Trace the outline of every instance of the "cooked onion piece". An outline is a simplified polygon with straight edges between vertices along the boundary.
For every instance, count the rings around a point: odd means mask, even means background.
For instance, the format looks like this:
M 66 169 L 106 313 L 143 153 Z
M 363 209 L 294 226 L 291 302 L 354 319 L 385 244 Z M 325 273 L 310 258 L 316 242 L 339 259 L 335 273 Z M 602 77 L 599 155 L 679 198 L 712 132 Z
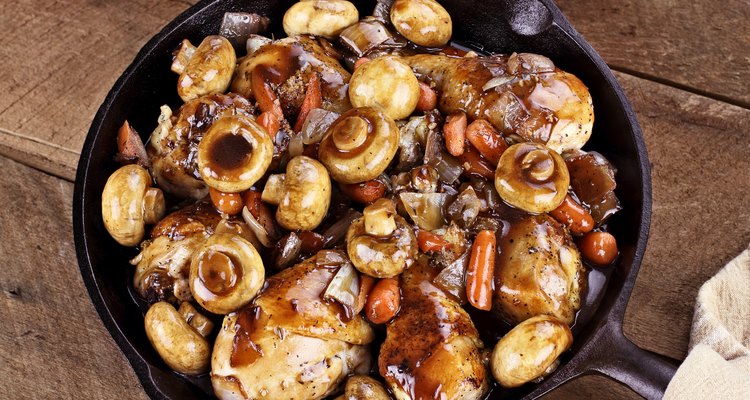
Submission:
M 343 114 L 333 123 L 320 143 L 318 154 L 319 159 L 327 168 L 333 179 L 341 183 L 358 183 L 376 178 L 386 169 L 395 155 L 399 141 L 399 131 L 394 121 L 380 110 L 372 107 L 366 107 L 353 109 Z
M 560 205 L 566 196 L 570 180 L 566 164 L 560 155 L 540 144 L 530 143 L 518 143 L 508 148 L 502 155 L 498 164 L 495 176 L 495 186 L 500 196 L 506 203 L 531 213 L 542 213 L 552 211 Z
M 223 192 L 234 193 L 249 189 L 256 181 L 262 177 L 271 163 L 273 154 L 273 144 L 269 135 L 262 127 L 250 118 L 238 115 L 224 117 L 215 122 L 198 145 L 198 165 L 201 176 L 208 186 Z
M 215 314 L 227 314 L 250 302 L 260 290 L 264 282 L 265 272 L 262 260 L 252 244 L 239 236 L 228 234 L 213 234 L 203 245 L 197 253 L 193 255 L 190 268 L 190 287 L 194 297 L 202 307 Z

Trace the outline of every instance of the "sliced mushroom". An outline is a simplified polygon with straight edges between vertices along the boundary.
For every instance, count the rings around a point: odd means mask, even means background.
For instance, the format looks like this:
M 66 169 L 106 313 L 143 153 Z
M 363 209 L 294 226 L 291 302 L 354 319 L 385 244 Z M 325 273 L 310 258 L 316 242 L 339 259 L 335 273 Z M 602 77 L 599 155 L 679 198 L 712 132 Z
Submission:
M 184 317 L 170 304 L 166 302 L 158 302 L 151 306 L 145 316 L 144 321 L 146 335 L 154 348 L 169 367 L 178 372 L 189 375 L 196 375 L 208 371 L 211 352 L 211 347 L 205 337 L 201 335 L 197 329 L 188 324 Z
M 390 15 L 391 21 L 398 32 L 411 41 L 419 45 L 429 47 L 438 47 L 447 44 L 451 37 L 452 33 L 452 21 L 448 12 L 437 2 L 433 0 L 395 0 L 391 8 Z
M 552 211 L 560 205 L 566 196 L 570 182 L 569 174 L 565 162 L 557 152 L 537 143 L 518 143 L 508 148 L 502 155 L 499 161 L 495 175 L 495 186 L 501 198 L 510 205 L 532 213 L 542 213 Z
M 276 217 L 277 222 L 283 227 L 289 230 L 313 230 L 323 221 L 329 207 L 331 195 L 331 183 L 326 168 L 319 162 L 307 156 L 296 156 L 287 165 L 286 174 L 270 176 L 265 186 L 262 196 L 264 201 L 278 206 Z
M 326 166 L 333 179 L 341 183 L 358 183 L 374 179 L 384 172 L 394 157 L 399 144 L 399 129 L 393 120 L 377 108 L 365 107 L 350 110 L 337 119 L 326 133 L 320 144 L 318 155 L 319 160 Z
M 249 189 L 254 183 L 264 175 L 272 160 L 273 154 L 273 144 L 269 135 L 264 128 L 248 117 L 237 115 L 223 117 L 215 122 L 198 145 L 198 166 L 201 176 L 208 186 L 223 192 L 236 193 Z
M 540 315 L 521 322 L 495 344 L 490 361 L 492 374 L 502 387 L 509 388 L 518 387 L 537 378 L 542 377 L 552 370 L 558 357 L 570 347 L 573 341 L 572 333 L 567 324 L 547 315 Z
M 250 302 L 260 290 L 264 282 L 265 270 L 260 256 L 251 243 L 237 235 L 227 234 L 213 234 L 203 245 L 198 252 L 193 255 L 190 268 L 190 288 L 196 301 L 205 309 L 216 314 L 227 314 Z
M 348 230 L 346 237 L 347 251 L 352 263 L 359 272 L 378 278 L 386 278 L 398 275 L 411 265 L 416 258 L 418 251 L 416 238 L 412 229 L 402 217 L 396 214 L 395 205 L 391 199 L 381 199 L 364 209 L 364 216 L 354 221 Z
M 353 107 L 381 107 L 389 117 L 395 120 L 403 119 L 412 114 L 416 107 L 419 97 L 419 82 L 410 67 L 393 57 L 381 57 L 368 62 L 357 68 L 351 78 L 348 93 Z
M 193 47 L 188 40 L 184 40 L 176 56 L 172 66 L 173 71 L 180 73 L 178 80 L 177 91 L 182 100 L 186 102 L 206 94 L 219 93 L 225 92 L 229 86 L 236 64 L 236 55 L 230 42 L 222 36 L 213 35 L 205 38 L 197 48 Z
M 288 36 L 307 34 L 318 36 L 322 36 L 330 39 L 337 37 L 342 30 L 360 20 L 357 8 L 351 2 L 342 0 L 312 0 L 310 1 L 301 1 L 295 4 L 286 11 L 283 20 L 283 29 Z
M 151 177 L 146 169 L 136 164 L 122 166 L 110 176 L 105 185 L 102 195 L 102 216 L 105 227 L 112 237 L 123 246 L 135 246 L 143 239 L 145 232 L 145 225 L 158 222 L 163 216 L 165 212 L 165 201 L 161 189 L 151 187 Z

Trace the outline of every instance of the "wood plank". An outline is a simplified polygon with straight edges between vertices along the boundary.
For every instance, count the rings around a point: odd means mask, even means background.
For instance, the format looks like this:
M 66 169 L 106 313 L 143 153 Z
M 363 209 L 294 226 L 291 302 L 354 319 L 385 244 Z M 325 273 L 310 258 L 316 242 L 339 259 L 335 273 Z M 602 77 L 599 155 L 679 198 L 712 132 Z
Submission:
M 0 399 L 81 399 L 110 398 L 143 399 L 147 398 L 124 356 L 106 331 L 89 298 L 77 267 L 71 225 L 72 184 L 0 157 L 0 167 L 4 172 L 0 178 L 0 217 L 0 266 L 0 338 Z
M 617 74 L 634 103 L 644 130 L 653 165 L 654 207 L 652 232 L 645 259 L 626 315 L 625 332 L 636 343 L 648 349 L 681 359 L 686 351 L 694 299 L 699 286 L 750 242 L 750 145 L 743 127 L 750 126 L 750 111 L 622 74 Z M 0 285 L 4 295 L 0 298 L 0 342 L 0 398 L 18 398 L 25 388 L 35 387 L 37 398 L 102 397 L 145 398 L 134 374 L 101 324 L 89 300 L 76 267 L 70 224 L 72 184 L 0 157 L 0 169 L 6 171 L 0 179 L 0 224 L 4 228 L 0 245 Z M 549 399 L 582 398 L 601 398 L 601 392 L 613 398 L 638 398 L 625 387 L 600 377 L 585 377 L 571 382 L 549 395 Z
M 747 28 L 750 17 L 750 3 L 746 0 L 732 0 L 717 2 L 709 0 L 687 1 L 657 0 L 558 0 L 557 3 L 571 22 L 614 69 L 648 75 L 689 87 L 697 91 L 714 94 L 750 109 L 750 86 L 747 81 L 750 76 L 750 32 Z
M 173 17 L 196 1 L 164 0 L 153 1 L 143 0 L 124 2 L 101 0 L 68 2 L 64 1 L 21 0 L 0 2 L 0 71 L 4 72 L 0 84 L 0 150 L 0 154 L 23 161 L 56 175 L 73 180 L 80 150 L 94 114 L 115 81 L 145 42 Z
M 750 111 L 620 73 L 616 76 L 621 82 L 634 106 L 644 133 L 652 165 L 653 195 L 652 227 L 647 249 L 624 320 L 624 333 L 640 347 L 678 359 L 686 357 L 695 298 L 701 285 L 729 261 L 747 247 L 750 242 L 750 146 L 746 129 L 750 124 Z M 602 398 L 601 393 L 607 393 L 606 398 L 638 399 L 637 395 L 626 387 L 599 377 L 585 377 L 568 383 L 545 399 Z

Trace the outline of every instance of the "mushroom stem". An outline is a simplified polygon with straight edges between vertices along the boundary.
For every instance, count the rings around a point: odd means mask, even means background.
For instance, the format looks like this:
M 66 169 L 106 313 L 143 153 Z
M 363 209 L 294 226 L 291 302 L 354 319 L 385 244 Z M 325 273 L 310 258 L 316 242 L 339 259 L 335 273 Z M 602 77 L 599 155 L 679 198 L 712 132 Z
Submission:
M 154 224 L 160 221 L 164 217 L 166 209 L 165 200 L 163 193 L 159 188 L 148 188 L 143 198 L 144 220 L 144 224 Z
M 261 200 L 269 204 L 278 205 L 281 201 L 283 197 L 283 190 L 285 179 L 285 174 L 275 174 L 269 176 L 266 183 L 263 191 L 261 195 Z
M 363 210 L 365 227 L 366 233 L 373 236 L 390 236 L 396 228 L 394 216 L 396 213 L 395 203 L 391 199 L 381 198 L 374 203 L 368 206 Z
M 198 312 L 189 302 L 182 302 L 178 310 L 179 314 L 182 315 L 186 322 L 203 337 L 207 337 L 211 332 L 213 328 L 213 322 L 203 315 Z
M 171 68 L 172 71 L 178 74 L 182 74 L 190 60 L 193 56 L 197 48 L 188 40 L 184 39 L 181 43 L 179 48 L 176 51 Z
M 554 162 L 549 155 L 549 152 L 542 150 L 533 150 L 524 155 L 521 161 L 521 167 L 526 173 L 529 178 L 537 182 L 543 182 L 549 179 L 554 172 L 555 166 Z
M 341 150 L 348 151 L 354 150 L 363 144 L 364 144 L 370 129 L 370 124 L 362 117 L 354 115 L 347 118 L 340 124 L 339 129 L 333 132 L 332 137 L 333 142 L 336 147 Z

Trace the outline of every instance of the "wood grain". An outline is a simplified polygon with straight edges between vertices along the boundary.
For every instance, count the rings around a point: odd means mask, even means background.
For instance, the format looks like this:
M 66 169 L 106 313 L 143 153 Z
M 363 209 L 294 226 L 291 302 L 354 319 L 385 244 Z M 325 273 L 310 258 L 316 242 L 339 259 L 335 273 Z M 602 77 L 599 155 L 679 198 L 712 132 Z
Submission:
M 189 6 L 191 2 L 172 0 L 140 0 L 124 2 L 111 0 L 61 1 L 31 0 L 0 1 L 0 69 L 2 76 L 0 86 L 0 154 L 26 162 L 49 173 L 72 180 L 82 144 L 94 114 L 113 84 L 143 44 L 173 17 Z
M 0 244 L 0 324 L 0 399 L 85 399 L 106 398 L 147 399 L 124 356 L 109 335 L 95 311 L 83 284 L 76 262 L 71 225 L 73 184 L 0 157 L 0 204 L 0 225 L 2 229 Z
M 598 0 L 557 0 L 556 2 L 574 26 L 592 45 L 613 68 L 623 71 L 647 75 L 660 81 L 673 83 L 740 104 L 750 109 L 750 85 L 747 80 L 750 75 L 750 32 L 747 28 L 750 17 L 750 3 L 746 0 L 730 0 L 719 2 L 704 0 L 693 1 L 643 0 L 604 1 Z

